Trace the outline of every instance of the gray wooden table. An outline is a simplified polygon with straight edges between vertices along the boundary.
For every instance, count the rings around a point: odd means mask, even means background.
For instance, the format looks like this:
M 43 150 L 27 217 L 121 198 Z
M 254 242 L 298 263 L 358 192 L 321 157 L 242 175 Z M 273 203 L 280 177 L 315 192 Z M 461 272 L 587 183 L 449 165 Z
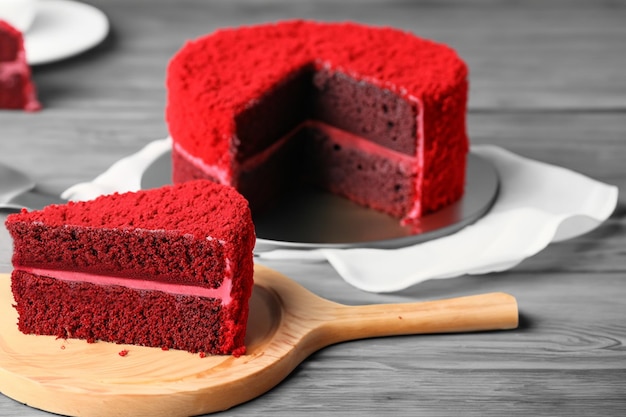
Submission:
M 467 60 L 471 70 L 469 129 L 472 142 L 497 144 L 525 156 L 567 167 L 626 190 L 626 1 L 442 1 L 313 1 L 89 0 L 109 16 L 113 30 L 105 42 L 90 52 L 65 61 L 33 68 L 44 111 L 34 114 L 0 110 L 0 161 L 27 170 L 44 189 L 60 191 L 77 182 L 91 180 L 118 159 L 167 134 L 164 118 L 166 64 L 185 41 L 222 27 L 297 17 L 327 20 L 353 20 L 379 25 L 393 25 L 451 45 Z M 502 273 L 425 282 L 400 293 L 381 295 L 364 293 L 345 284 L 327 263 L 281 261 L 266 262 L 323 297 L 347 304 L 415 301 L 492 291 L 506 291 L 517 297 L 521 312 L 521 327 L 514 331 L 451 335 L 394 337 L 345 343 L 322 350 L 303 363 L 285 381 L 264 396 L 224 413 L 229 414 L 296 416 L 306 414 L 446 416 L 515 415 L 626 416 L 626 227 L 624 197 L 620 197 L 616 212 L 603 226 L 585 236 L 553 245 L 512 270 Z M 0 395 L 0 416 L 26 416 L 48 415 Z M 0 228 L 0 272 L 10 272 L 10 244 L 4 229 Z

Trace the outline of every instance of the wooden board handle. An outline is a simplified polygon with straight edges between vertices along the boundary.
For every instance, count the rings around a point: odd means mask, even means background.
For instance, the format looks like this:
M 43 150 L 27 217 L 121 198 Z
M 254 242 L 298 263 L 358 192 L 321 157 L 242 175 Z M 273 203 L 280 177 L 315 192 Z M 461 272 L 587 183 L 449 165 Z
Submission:
M 490 293 L 478 295 L 416 303 L 370 305 L 366 306 L 337 306 L 333 318 L 320 327 L 327 341 L 337 342 L 365 338 L 409 334 L 428 334 L 512 329 L 518 327 L 518 309 L 516 299 L 511 295 L 504 293 Z

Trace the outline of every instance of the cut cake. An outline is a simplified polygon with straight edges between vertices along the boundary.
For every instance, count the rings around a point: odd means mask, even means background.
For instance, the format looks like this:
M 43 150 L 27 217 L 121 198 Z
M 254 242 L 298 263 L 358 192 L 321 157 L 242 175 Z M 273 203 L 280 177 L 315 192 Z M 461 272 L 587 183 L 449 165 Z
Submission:
M 26 211 L 8 216 L 6 225 L 14 241 L 12 288 L 19 317 L 18 326 L 23 333 L 158 347 L 178 349 L 209 354 L 241 354 L 245 352 L 244 339 L 253 280 L 253 251 L 255 236 L 248 203 L 234 189 L 207 181 L 192 181 L 184 184 L 143 191 L 103 196 L 91 201 L 49 206 L 40 211 Z
M 173 145 L 173 176 L 175 183 L 203 177 L 234 186 L 250 201 L 253 213 L 264 208 L 293 187 L 311 183 L 365 206 L 384 212 L 409 224 L 459 199 L 463 195 L 468 145 L 466 132 L 467 66 L 451 48 L 397 29 L 367 26 L 355 23 L 327 23 L 296 20 L 221 30 L 187 43 L 170 61 L 167 77 L 168 100 L 166 114 Z
M 22 33 L 5 21 L 0 20 L 0 109 L 22 109 L 28 111 L 34 111 L 39 110 L 41 106 L 37 99 L 35 87 L 32 81 L 30 68 L 26 60 L 26 55 Z

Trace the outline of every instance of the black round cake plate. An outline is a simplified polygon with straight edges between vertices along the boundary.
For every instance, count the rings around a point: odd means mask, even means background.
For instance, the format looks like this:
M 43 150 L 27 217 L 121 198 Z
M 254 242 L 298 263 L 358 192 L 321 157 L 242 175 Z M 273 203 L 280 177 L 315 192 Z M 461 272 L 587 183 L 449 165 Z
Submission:
M 308 187 L 287 196 L 273 206 L 274 208 L 257 215 L 253 214 L 257 237 L 255 252 L 259 253 L 274 249 L 301 249 L 366 247 L 392 249 L 419 243 L 434 239 L 454 233 L 479 219 L 487 213 L 497 198 L 499 187 L 499 181 L 497 172 L 490 162 L 470 152 L 468 159 L 465 193 L 461 200 L 434 213 L 423 217 L 417 227 L 402 226 L 398 220 L 383 213 L 357 205 L 346 199 Z M 171 154 L 167 152 L 153 162 L 144 173 L 142 177 L 142 189 L 154 188 L 171 183 Z

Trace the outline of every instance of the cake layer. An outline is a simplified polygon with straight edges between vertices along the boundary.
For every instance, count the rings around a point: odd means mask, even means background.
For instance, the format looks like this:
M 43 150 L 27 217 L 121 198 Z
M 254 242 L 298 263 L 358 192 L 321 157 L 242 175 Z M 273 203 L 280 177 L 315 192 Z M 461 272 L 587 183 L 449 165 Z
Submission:
M 161 230 L 101 228 L 78 226 L 70 222 L 66 225 L 51 225 L 47 223 L 30 223 L 26 221 L 11 223 L 10 230 L 15 237 L 14 244 L 16 250 L 13 256 L 13 265 L 18 268 L 28 267 L 55 270 L 71 270 L 92 274 L 131 278 L 139 280 L 147 279 L 172 283 L 184 283 L 214 288 L 220 287 L 227 270 L 226 263 L 229 255 L 223 243 L 215 239 L 198 238 L 173 230 Z M 55 250 L 50 250 L 47 242 L 55 242 Z M 234 258 L 232 262 L 236 264 L 240 259 Z
M 136 290 L 120 286 L 104 286 L 88 283 L 68 282 L 15 270 L 12 275 L 12 288 L 19 316 L 18 329 L 24 333 L 56 336 L 62 338 L 78 338 L 93 342 L 97 340 L 119 343 L 186 350 L 192 352 L 204 352 L 214 354 L 227 354 L 243 346 L 244 333 L 240 329 L 246 325 L 238 322 L 238 333 L 235 337 L 222 329 L 234 331 L 232 325 L 238 318 L 230 316 L 230 310 L 222 306 L 219 300 L 194 296 L 175 295 L 159 291 Z
M 332 126 L 376 143 L 386 148 L 412 156 L 416 155 L 418 143 L 417 133 L 419 129 L 417 125 L 419 109 L 416 102 L 408 98 L 403 98 L 389 89 L 378 86 L 366 80 L 358 80 L 338 71 L 330 71 L 322 67 L 315 72 L 312 80 L 314 87 L 312 102 L 311 119 L 321 121 L 328 125 Z
M 302 160 L 305 168 L 301 169 L 308 181 L 339 196 L 343 196 L 358 204 L 389 214 L 395 217 L 400 217 L 412 209 L 416 191 L 413 187 L 419 171 L 418 161 L 414 158 L 378 145 L 354 135 L 321 123 L 309 123 L 300 131 L 299 136 L 305 137 L 303 152 L 308 156 Z

